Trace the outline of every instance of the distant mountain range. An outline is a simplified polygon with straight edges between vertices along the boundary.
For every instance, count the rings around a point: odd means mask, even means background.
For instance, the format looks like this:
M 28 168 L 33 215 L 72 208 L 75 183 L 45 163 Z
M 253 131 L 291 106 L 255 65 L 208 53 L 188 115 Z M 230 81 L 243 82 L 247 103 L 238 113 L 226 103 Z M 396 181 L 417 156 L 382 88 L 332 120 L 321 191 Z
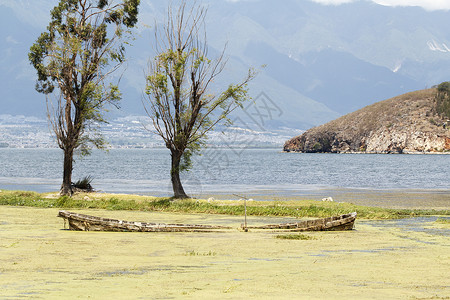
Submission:
M 257 106 L 261 93 L 279 109 L 264 126 L 275 128 L 286 127 L 306 129 L 326 122 L 375 102 L 411 91 L 426 88 L 450 79 L 450 11 L 429 11 L 416 7 L 387 7 L 363 0 L 335 6 L 326 6 L 307 0 L 251 0 L 245 1 L 205 0 L 208 10 L 206 26 L 211 55 L 218 53 L 227 42 L 228 65 L 221 79 L 215 83 L 219 87 L 243 78 L 248 67 L 266 65 L 250 87 Z M 0 114 L 35 116 L 45 118 L 46 107 L 44 96 L 34 91 L 36 74 L 28 62 L 27 54 L 31 45 L 45 28 L 49 20 L 49 12 L 58 0 L 0 0 L 0 16 L 2 28 L 0 32 Z M 153 56 L 152 40 L 155 21 L 160 23 L 164 18 L 167 1 L 157 0 L 142 0 L 140 22 L 136 39 L 127 51 L 129 59 L 121 83 L 123 95 L 122 110 L 114 112 L 114 116 L 144 115 L 141 100 L 145 83 L 144 72 L 147 68 L 147 60 Z M 236 117 L 250 123 L 255 121 L 248 117 L 249 113 L 239 113 Z

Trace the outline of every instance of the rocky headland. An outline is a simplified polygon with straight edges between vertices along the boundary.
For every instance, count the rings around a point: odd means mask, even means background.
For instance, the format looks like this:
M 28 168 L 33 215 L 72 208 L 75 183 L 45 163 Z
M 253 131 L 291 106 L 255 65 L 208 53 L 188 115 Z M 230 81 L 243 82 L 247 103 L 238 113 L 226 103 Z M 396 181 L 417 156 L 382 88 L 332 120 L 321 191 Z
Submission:
M 423 90 L 409 93 L 376 103 L 317 127 L 311 128 L 302 134 L 287 141 L 284 146 L 284 151 L 288 152 L 331 153 L 450 153 L 450 121 L 446 115 L 438 112 L 436 96 L 439 91 L 435 88 Z

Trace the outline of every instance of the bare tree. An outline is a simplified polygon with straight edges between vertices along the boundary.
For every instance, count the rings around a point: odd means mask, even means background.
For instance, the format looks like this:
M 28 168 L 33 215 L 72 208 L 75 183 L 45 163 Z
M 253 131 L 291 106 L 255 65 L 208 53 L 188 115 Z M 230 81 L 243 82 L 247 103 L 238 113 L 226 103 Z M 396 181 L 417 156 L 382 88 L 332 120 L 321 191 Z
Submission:
M 58 5 L 51 11 L 51 21 L 46 31 L 42 33 L 30 49 L 29 60 L 37 71 L 38 78 L 36 86 L 36 90 L 47 95 L 48 117 L 51 123 L 59 146 L 64 152 L 64 168 L 61 195 L 72 195 L 72 176 L 74 151 L 78 149 L 84 154 L 88 154 L 93 144 L 96 148 L 103 148 L 105 141 L 97 130 L 98 124 L 106 122 L 104 116 L 105 104 L 118 105 L 121 95 L 117 85 L 105 82 L 109 74 L 117 70 L 124 60 L 124 36 L 127 32 L 124 28 L 131 28 L 136 24 L 139 4 L 140 0 L 60 0 Z M 51 94 L 56 100 L 57 105 L 53 108 L 51 104 Z M 56 86 L 57 92 L 53 94 Z
M 223 70 L 227 61 L 224 57 L 225 47 L 220 56 L 213 60 L 208 59 L 208 50 L 206 38 L 205 24 L 206 8 L 196 4 L 188 8 L 184 0 L 177 10 L 169 5 L 166 23 L 160 28 L 156 26 L 155 41 L 157 55 L 149 63 L 149 72 L 147 76 L 146 94 L 144 106 L 153 123 L 157 135 L 161 136 L 171 153 L 171 181 L 175 198 L 187 198 L 180 179 L 180 171 L 187 171 L 191 166 L 191 156 L 203 147 L 208 132 L 212 130 L 221 121 L 231 122 L 227 116 L 249 98 L 248 94 L 247 83 L 254 78 L 255 72 L 250 69 L 241 83 L 228 85 L 222 92 L 214 93 L 210 90 L 212 83 Z

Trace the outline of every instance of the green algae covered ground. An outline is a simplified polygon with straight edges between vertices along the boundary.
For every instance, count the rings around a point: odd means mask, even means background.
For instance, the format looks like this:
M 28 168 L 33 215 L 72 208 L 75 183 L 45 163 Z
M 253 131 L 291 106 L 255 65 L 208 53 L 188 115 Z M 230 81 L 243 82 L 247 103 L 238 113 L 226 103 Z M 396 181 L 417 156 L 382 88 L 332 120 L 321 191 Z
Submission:
M 256 231 L 244 232 L 237 230 L 243 221 L 241 216 L 155 212 L 92 210 L 75 209 L 76 212 L 134 221 L 229 225 L 236 229 L 212 233 L 136 233 L 80 232 L 64 230 L 64 221 L 56 216 L 59 209 L 0 206 L 0 299 L 87 299 L 244 299 L 374 299 L 450 299 L 449 271 L 450 267 L 450 227 L 444 222 L 424 222 L 425 230 L 408 230 L 388 221 L 357 220 L 353 231 L 304 233 L 312 239 L 282 239 L 274 238 L 281 233 Z M 291 218 L 250 216 L 248 221 L 252 224 L 277 223 Z

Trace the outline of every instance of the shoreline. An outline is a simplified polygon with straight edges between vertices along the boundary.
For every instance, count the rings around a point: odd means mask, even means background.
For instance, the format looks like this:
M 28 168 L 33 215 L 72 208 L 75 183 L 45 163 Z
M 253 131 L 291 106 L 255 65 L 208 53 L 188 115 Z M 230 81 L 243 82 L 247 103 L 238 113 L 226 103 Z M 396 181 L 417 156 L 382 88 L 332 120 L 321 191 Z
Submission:
M 246 201 L 239 197 L 251 198 L 246 195 L 235 195 L 231 197 L 225 196 L 225 200 L 211 197 L 207 198 L 173 199 L 169 197 L 159 197 L 130 194 L 104 193 L 100 192 L 76 193 L 71 197 L 65 196 L 61 197 L 58 192 L 48 193 L 39 193 L 27 191 L 5 191 L 0 191 L 0 205 L 13 206 L 21 206 L 41 208 L 56 208 L 68 210 L 91 209 L 102 209 L 118 211 L 136 211 L 182 213 L 194 213 L 214 215 L 237 215 L 244 216 L 244 210 L 248 216 L 260 216 L 306 218 L 322 218 L 357 212 L 359 219 L 397 219 L 420 216 L 428 216 L 439 215 L 446 216 L 450 215 L 450 210 L 447 206 L 440 208 L 389 208 L 357 204 L 351 202 L 318 200 L 293 198 L 271 197 L 271 201 L 255 197 Z
M 278 190 L 275 186 L 263 186 L 225 185 L 219 190 L 214 186 L 204 188 L 199 192 L 192 186 L 186 184 L 185 189 L 190 197 L 197 199 L 203 199 L 214 198 L 220 200 L 235 200 L 238 198 L 233 194 L 237 194 L 260 201 L 285 201 L 310 200 L 321 201 L 323 198 L 332 197 L 335 202 L 351 203 L 351 204 L 384 208 L 403 209 L 450 209 L 450 189 L 419 189 L 415 188 L 407 189 L 403 188 L 395 189 L 351 188 L 319 186 L 300 186 L 298 189 L 287 186 L 280 186 Z M 20 178 L 13 184 L 5 184 L 5 181 L 0 178 L 0 190 L 17 190 L 30 191 L 40 193 L 46 193 L 50 191 L 56 192 L 59 185 L 59 180 L 50 180 L 40 183 L 36 181 L 32 183 L 19 184 Z M 141 196 L 168 197 L 172 196 L 171 191 L 156 190 L 158 191 L 147 190 L 131 189 L 127 190 L 118 184 L 115 188 L 105 191 L 101 189 L 95 189 L 103 194 L 121 194 Z
M 249 190 L 245 195 L 255 200 L 264 201 L 284 201 L 309 200 L 322 201 L 323 198 L 332 197 L 334 202 L 341 202 L 374 207 L 400 209 L 450 209 L 450 190 L 438 189 L 428 190 L 430 189 L 381 189 L 359 188 L 333 188 L 329 187 L 312 190 L 297 191 L 269 190 L 260 191 L 256 190 Z M 206 198 L 213 197 L 222 200 L 228 200 L 237 198 L 230 193 L 205 193 L 200 195 L 194 195 L 198 198 Z

